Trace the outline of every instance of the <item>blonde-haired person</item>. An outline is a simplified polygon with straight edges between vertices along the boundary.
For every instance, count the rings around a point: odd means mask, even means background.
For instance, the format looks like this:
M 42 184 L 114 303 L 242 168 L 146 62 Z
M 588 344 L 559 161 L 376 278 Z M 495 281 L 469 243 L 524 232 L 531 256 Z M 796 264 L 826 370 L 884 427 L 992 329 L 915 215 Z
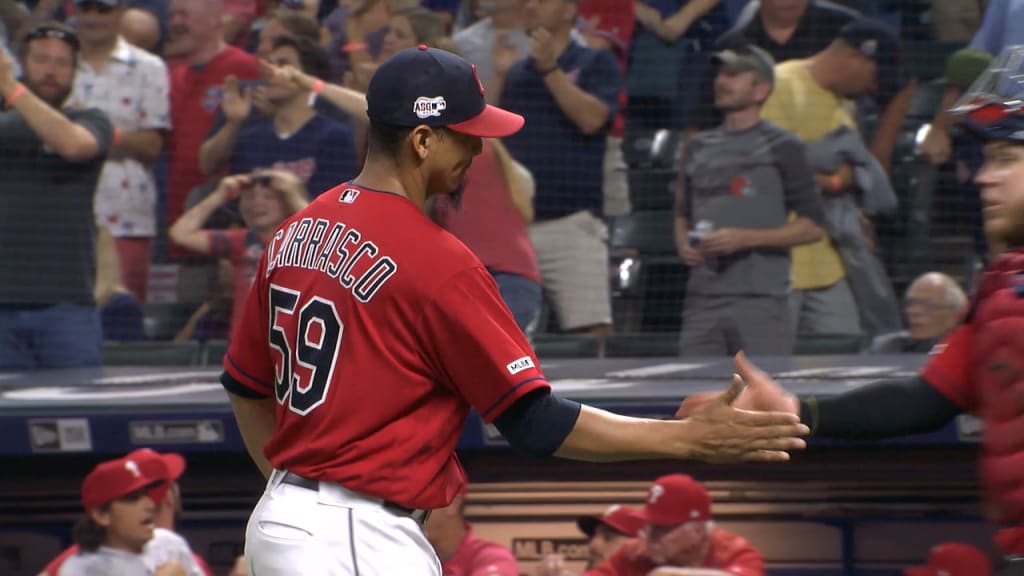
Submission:
M 222 179 L 214 191 L 182 215 L 170 228 L 169 235 L 173 242 L 193 252 L 228 259 L 232 263 L 234 301 L 232 317 L 232 326 L 236 323 L 245 301 L 245 297 L 258 267 L 260 256 L 275 230 L 284 220 L 306 206 L 309 202 L 306 187 L 298 177 L 284 170 L 260 170 L 252 173 L 231 175 Z M 206 221 L 217 209 L 236 199 L 246 228 L 227 230 L 208 230 L 203 228 Z

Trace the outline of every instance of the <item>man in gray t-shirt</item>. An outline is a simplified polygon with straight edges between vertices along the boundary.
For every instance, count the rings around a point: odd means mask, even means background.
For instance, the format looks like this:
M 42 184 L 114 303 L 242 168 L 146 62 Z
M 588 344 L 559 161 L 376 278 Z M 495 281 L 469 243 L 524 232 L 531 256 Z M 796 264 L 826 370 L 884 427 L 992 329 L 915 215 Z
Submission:
M 101 324 L 93 299 L 95 272 L 95 225 L 92 201 L 105 158 L 114 146 L 114 129 L 105 113 L 95 109 L 72 110 L 63 108 L 73 86 L 79 43 L 74 31 L 58 22 L 36 25 L 22 41 L 19 53 L 24 74 L 21 82 L 14 77 L 12 61 L 0 53 L 0 178 L 4 179 L 0 189 L 0 370 L 58 368 L 97 365 L 101 363 Z
M 725 114 L 722 126 L 695 136 L 686 146 L 682 154 L 676 194 L 675 238 L 679 255 L 690 270 L 683 315 L 680 350 L 686 356 L 726 356 L 741 349 L 750 354 L 789 355 L 793 350 L 793 337 L 789 327 L 787 307 L 790 263 L 789 248 L 821 239 L 824 213 L 802 142 L 788 132 L 761 119 L 760 108 L 772 90 L 774 63 L 769 55 L 755 46 L 716 53 L 715 106 Z

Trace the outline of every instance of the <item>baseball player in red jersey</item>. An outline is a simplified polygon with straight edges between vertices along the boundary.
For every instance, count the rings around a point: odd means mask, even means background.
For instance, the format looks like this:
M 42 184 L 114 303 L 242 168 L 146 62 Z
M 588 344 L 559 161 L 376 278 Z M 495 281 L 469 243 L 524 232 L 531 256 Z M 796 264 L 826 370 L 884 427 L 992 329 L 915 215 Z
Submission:
M 1024 73 L 1024 46 L 1007 48 L 978 79 L 952 111 L 963 116 L 966 127 L 984 142 L 985 162 L 975 179 L 981 190 L 985 232 L 991 243 L 1008 247 L 987 268 L 978 283 L 968 318 L 942 343 L 936 346 L 919 376 L 907 382 L 874 384 L 825 398 L 796 398 L 743 358 L 737 360 L 738 371 L 749 385 L 733 405 L 751 409 L 773 409 L 799 414 L 815 436 L 869 439 L 921 433 L 939 429 L 960 413 L 978 414 L 984 422 L 979 475 L 985 490 L 987 515 L 999 526 L 995 541 L 1006 555 L 1010 573 L 1024 573 L 1024 487 L 1024 281 L 1024 86 L 1018 80 Z M 686 401 L 677 415 L 684 416 L 710 397 L 697 396 Z
M 600 461 L 646 458 L 694 458 L 715 461 L 788 459 L 787 451 L 805 446 L 799 436 L 808 430 L 793 415 L 740 411 L 729 404 L 743 386 L 739 379 L 709 407 L 686 420 L 647 420 L 622 417 L 553 396 L 530 346 L 504 304 L 487 270 L 463 244 L 429 220 L 422 208 L 428 198 L 442 194 L 457 196 L 473 157 L 481 151 L 481 137 L 503 137 L 521 128 L 523 118 L 486 104 L 475 68 L 453 54 L 423 47 L 400 51 L 377 69 L 367 92 L 370 133 L 366 164 L 357 179 L 330 190 L 283 223 L 271 239 L 224 360 L 223 381 L 250 454 L 269 480 L 248 524 L 245 555 L 252 575 L 440 575 L 440 564 L 420 527 L 427 510 L 446 506 L 466 482 L 454 450 L 471 406 L 497 426 L 513 447 L 530 454 Z
M 705 488 L 690 476 L 679 474 L 670 474 L 656 479 L 649 490 L 643 513 L 646 524 L 641 537 L 624 544 L 604 563 L 586 572 L 583 576 L 647 576 L 657 569 L 666 574 L 688 574 L 694 576 L 765 576 L 763 556 L 750 542 L 735 534 L 714 527 L 711 514 L 711 499 Z

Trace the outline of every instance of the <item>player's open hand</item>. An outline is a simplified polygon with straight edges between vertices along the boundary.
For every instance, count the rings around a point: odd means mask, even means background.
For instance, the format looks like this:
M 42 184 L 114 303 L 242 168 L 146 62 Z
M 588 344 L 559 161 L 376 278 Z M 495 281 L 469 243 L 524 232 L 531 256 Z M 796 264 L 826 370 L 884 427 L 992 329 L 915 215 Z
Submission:
M 734 356 L 734 367 L 736 372 L 747 386 L 733 405 L 738 408 L 747 410 L 770 411 L 783 412 L 795 415 L 800 414 L 799 401 L 796 396 L 786 390 L 763 371 L 746 358 L 745 354 L 741 351 Z
M 736 373 L 746 385 L 732 403 L 733 407 L 746 410 L 786 412 L 799 415 L 799 400 L 779 385 L 767 374 L 761 370 L 746 358 L 744 352 L 738 352 L 734 358 L 734 367 Z M 711 391 L 693 394 L 684 399 L 676 414 L 676 418 L 686 418 L 703 406 L 717 398 L 721 392 Z
M 750 411 L 737 408 L 732 404 L 745 388 L 740 375 L 734 375 L 732 383 L 728 389 L 696 410 L 683 422 L 688 428 L 688 439 L 691 457 L 706 461 L 719 463 L 741 461 L 785 461 L 789 459 L 789 451 L 802 449 L 807 445 L 800 437 L 809 434 L 807 426 L 800 424 L 798 416 L 787 412 L 772 412 Z

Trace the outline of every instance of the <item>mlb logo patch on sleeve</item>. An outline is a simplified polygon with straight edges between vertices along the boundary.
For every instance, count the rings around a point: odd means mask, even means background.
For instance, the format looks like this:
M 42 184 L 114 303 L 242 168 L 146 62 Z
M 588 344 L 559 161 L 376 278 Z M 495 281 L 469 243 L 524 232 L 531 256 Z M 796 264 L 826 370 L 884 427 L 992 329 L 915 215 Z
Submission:
M 339 202 L 342 203 L 353 204 L 360 192 L 359 190 L 351 188 L 345 188 L 341 193 L 339 197 Z
M 507 365 L 507 369 L 510 375 L 515 375 L 527 369 L 534 368 L 535 366 L 530 356 L 526 356 L 512 362 Z

